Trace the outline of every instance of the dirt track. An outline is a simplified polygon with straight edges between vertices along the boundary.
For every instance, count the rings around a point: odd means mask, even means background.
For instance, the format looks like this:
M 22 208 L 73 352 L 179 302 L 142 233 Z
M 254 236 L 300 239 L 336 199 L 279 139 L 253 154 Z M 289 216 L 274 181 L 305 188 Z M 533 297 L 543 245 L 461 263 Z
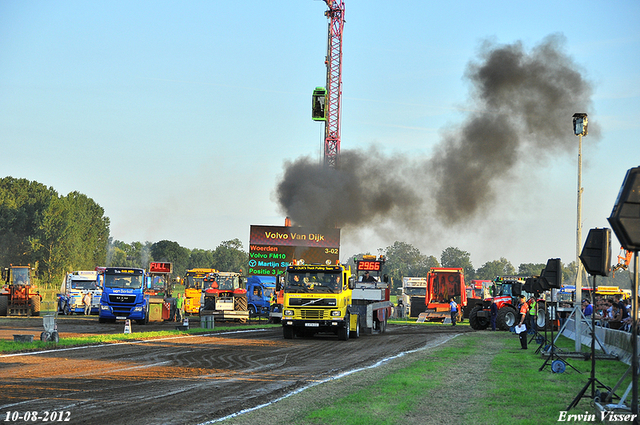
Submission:
M 7 412 L 34 412 L 69 411 L 70 423 L 171 424 L 199 424 L 265 403 L 311 383 L 351 370 L 376 363 L 381 359 L 431 344 L 456 332 L 468 331 L 469 327 L 390 325 L 384 335 L 363 336 L 356 340 L 340 341 L 334 336 L 284 340 L 280 329 L 217 333 L 193 336 L 167 337 L 150 340 L 14 355 L 0 355 L 0 371 L 2 378 L 0 389 L 0 418 L 4 419 Z M 96 318 L 62 318 L 57 322 L 61 338 L 72 335 L 122 332 L 123 324 L 98 324 Z M 30 327 L 39 335 L 43 319 L 11 319 L 9 330 L 5 321 L 0 324 L 0 339 L 8 331 L 14 333 L 23 323 L 20 333 L 27 333 Z M 134 326 L 134 331 L 172 329 L 176 324 L 165 323 L 148 326 Z

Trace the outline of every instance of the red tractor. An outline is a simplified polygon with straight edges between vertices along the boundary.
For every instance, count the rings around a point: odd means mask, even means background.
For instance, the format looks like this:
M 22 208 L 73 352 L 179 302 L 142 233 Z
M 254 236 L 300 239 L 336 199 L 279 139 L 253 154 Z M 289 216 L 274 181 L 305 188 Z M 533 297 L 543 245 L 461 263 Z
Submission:
M 523 293 L 523 287 L 526 278 L 515 276 L 503 276 L 497 277 L 494 281 L 494 297 L 484 299 L 482 303 L 478 303 L 471 311 L 469 315 L 469 322 L 472 328 L 476 330 L 483 330 L 489 327 L 491 315 L 490 308 L 492 301 L 495 301 L 498 308 L 498 312 L 496 322 L 496 329 L 508 330 L 515 325 L 519 313 L 517 309 L 519 296 Z
M 5 283 L 0 293 L 0 316 L 39 316 L 40 312 L 41 297 L 35 289 L 33 282 L 33 271 L 29 265 L 25 266 L 18 266 L 10 265 L 9 267 L 2 270 L 2 277 Z

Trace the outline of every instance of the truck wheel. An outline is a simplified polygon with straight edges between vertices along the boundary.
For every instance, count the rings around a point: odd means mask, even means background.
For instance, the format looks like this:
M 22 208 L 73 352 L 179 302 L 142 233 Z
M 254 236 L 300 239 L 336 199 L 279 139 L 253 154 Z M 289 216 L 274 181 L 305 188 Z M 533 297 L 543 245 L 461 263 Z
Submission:
M 469 323 L 471 327 L 475 330 L 483 330 L 487 328 L 490 324 L 490 320 L 484 317 L 477 317 L 479 311 L 483 310 L 483 307 L 480 305 L 476 305 L 471 311 L 469 315 Z
M 337 334 L 339 339 L 345 341 L 349 340 L 350 332 L 349 327 L 350 320 L 350 316 L 346 315 L 348 316 L 345 319 L 345 325 L 343 328 L 339 328 Z
M 294 332 L 292 327 L 283 327 L 283 335 L 284 339 L 293 339 L 294 336 Z
M 39 316 L 40 314 L 40 297 L 37 295 L 31 297 L 29 301 L 29 305 L 31 310 L 31 315 L 34 316 Z
M 496 322 L 499 329 L 509 331 L 510 327 L 515 326 L 516 322 L 516 312 L 514 308 L 510 306 L 505 306 L 499 309 Z
M 360 334 L 360 330 L 359 319 L 356 323 L 356 330 L 354 331 L 349 331 L 349 337 L 352 338 L 359 338 Z
M 0 316 L 7 316 L 8 304 L 8 297 L 3 295 L 4 296 L 0 296 Z
M 256 315 L 256 307 L 255 309 L 254 305 L 249 305 L 248 308 L 249 313 L 250 317 L 255 317 Z

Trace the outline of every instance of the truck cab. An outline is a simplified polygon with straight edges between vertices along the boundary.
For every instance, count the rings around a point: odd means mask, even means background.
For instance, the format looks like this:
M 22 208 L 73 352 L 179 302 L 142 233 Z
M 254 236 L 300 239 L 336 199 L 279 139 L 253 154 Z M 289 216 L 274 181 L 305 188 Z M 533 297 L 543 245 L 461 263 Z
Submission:
M 144 324 L 148 323 L 149 315 L 149 296 L 144 294 L 145 284 L 147 279 L 147 275 L 144 269 L 134 268 L 106 267 L 102 272 L 102 278 L 103 292 L 100 299 L 99 322 L 114 322 L 117 320 L 134 320 L 139 324 Z
M 360 337 L 360 333 L 381 333 L 385 331 L 387 322 L 390 315 L 392 304 L 389 300 L 390 288 L 387 275 L 380 275 L 384 262 L 384 257 L 365 256 L 360 259 L 355 259 L 356 270 L 353 275 L 350 268 L 341 264 L 331 265 L 291 265 L 287 267 L 282 284 L 284 289 L 282 322 L 284 339 L 291 339 L 295 336 L 311 336 L 318 333 L 333 333 L 341 340 Z M 369 275 L 371 271 L 377 275 L 357 281 L 360 273 Z
M 251 316 L 258 315 L 268 315 L 271 303 L 272 296 L 275 292 L 275 277 L 257 276 L 250 276 L 247 280 L 246 286 L 248 305 L 248 309 Z
M 83 314 L 85 310 L 83 299 L 86 293 L 91 293 L 91 303 L 90 314 L 98 314 L 102 292 L 97 280 L 99 272 L 95 271 L 76 271 L 67 273 L 61 287 L 58 297 L 58 312 L 66 315 L 75 313 L 78 314 Z

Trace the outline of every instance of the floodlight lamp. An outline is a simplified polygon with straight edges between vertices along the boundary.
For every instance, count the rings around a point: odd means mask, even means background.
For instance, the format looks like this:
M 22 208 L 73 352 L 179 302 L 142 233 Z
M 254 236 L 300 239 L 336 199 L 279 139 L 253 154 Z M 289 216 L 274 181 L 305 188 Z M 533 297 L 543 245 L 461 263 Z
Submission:
M 573 124 L 574 134 L 577 136 L 586 136 L 588 133 L 588 118 L 586 113 L 575 113 L 573 116 Z

